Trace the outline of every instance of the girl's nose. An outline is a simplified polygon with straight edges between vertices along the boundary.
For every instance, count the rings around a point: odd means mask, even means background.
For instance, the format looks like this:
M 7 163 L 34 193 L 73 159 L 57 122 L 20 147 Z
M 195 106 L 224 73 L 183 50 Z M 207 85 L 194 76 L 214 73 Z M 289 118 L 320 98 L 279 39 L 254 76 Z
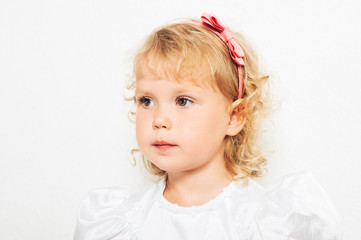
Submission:
M 157 130 L 158 129 L 165 129 L 170 130 L 172 126 L 172 124 L 170 118 L 169 118 L 167 113 L 163 111 L 159 111 L 160 109 L 157 110 L 155 114 L 153 120 L 153 124 L 152 122 L 153 129 Z

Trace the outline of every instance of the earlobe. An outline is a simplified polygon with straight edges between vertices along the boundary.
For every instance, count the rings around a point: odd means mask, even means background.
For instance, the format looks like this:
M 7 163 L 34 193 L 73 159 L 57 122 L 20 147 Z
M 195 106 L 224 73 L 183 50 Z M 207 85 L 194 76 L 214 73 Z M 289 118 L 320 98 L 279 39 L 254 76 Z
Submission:
M 244 111 L 244 107 L 242 103 L 242 99 L 238 99 L 232 103 L 230 113 L 230 119 L 226 134 L 229 136 L 234 136 L 238 134 L 243 128 L 246 120 L 246 116 Z

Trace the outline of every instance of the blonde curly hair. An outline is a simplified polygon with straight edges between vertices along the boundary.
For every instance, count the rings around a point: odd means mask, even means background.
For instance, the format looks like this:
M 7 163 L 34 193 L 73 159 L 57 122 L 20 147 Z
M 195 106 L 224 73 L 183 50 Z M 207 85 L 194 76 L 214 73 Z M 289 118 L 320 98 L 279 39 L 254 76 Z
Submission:
M 137 79 L 142 76 L 142 64 L 146 63 L 148 68 L 158 76 L 170 76 L 178 81 L 190 81 L 199 86 L 206 78 L 211 87 L 218 89 L 228 99 L 234 101 L 238 99 L 238 72 L 237 67 L 230 56 L 228 48 L 221 39 L 209 30 L 201 26 L 187 22 L 166 25 L 154 30 L 146 39 L 142 46 L 136 53 L 134 60 L 134 76 L 127 85 L 128 90 L 134 91 Z M 258 59 L 254 51 L 246 40 L 241 34 L 230 31 L 234 38 L 244 51 L 244 59 L 243 76 L 244 82 L 242 99 L 239 110 L 247 117 L 243 128 L 236 136 L 226 136 L 224 156 L 226 169 L 234 175 L 236 179 L 246 179 L 250 177 L 260 177 L 264 175 L 266 160 L 262 155 L 257 144 L 257 132 L 262 114 L 268 100 L 264 85 L 268 82 L 269 76 L 262 73 L 259 69 Z M 167 172 L 159 168 L 141 154 L 145 167 L 151 174 L 158 176 L 165 176 Z M 140 152 L 140 149 L 132 149 L 133 158 L 135 152 Z M 136 102 L 135 96 L 127 99 Z M 132 117 L 137 113 L 131 112 Z M 190 21 L 199 22 L 197 20 Z M 134 157 L 134 165 L 136 162 Z

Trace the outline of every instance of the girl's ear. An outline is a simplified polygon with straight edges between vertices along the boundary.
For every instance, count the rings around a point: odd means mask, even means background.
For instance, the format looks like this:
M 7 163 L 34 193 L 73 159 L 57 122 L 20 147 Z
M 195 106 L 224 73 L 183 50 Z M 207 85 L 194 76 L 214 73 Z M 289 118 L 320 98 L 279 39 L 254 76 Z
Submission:
M 230 120 L 227 129 L 226 134 L 229 136 L 234 136 L 238 134 L 243 128 L 246 120 L 246 115 L 243 110 L 244 110 L 244 105 L 243 107 L 242 99 L 238 99 L 232 103 L 230 111 Z

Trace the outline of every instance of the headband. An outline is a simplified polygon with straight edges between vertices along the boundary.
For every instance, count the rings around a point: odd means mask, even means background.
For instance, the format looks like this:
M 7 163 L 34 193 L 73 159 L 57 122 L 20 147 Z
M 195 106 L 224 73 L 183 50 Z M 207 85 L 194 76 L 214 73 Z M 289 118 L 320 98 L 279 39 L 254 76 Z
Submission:
M 243 94 L 243 75 L 242 66 L 244 66 L 244 52 L 240 46 L 232 36 L 230 32 L 226 28 L 219 20 L 214 14 L 203 13 L 201 17 L 202 23 L 196 22 L 189 22 L 191 23 L 202 26 L 210 30 L 218 36 L 228 47 L 230 55 L 233 60 L 237 65 L 238 71 L 238 78 L 239 82 L 238 87 L 238 99 L 241 99 Z

